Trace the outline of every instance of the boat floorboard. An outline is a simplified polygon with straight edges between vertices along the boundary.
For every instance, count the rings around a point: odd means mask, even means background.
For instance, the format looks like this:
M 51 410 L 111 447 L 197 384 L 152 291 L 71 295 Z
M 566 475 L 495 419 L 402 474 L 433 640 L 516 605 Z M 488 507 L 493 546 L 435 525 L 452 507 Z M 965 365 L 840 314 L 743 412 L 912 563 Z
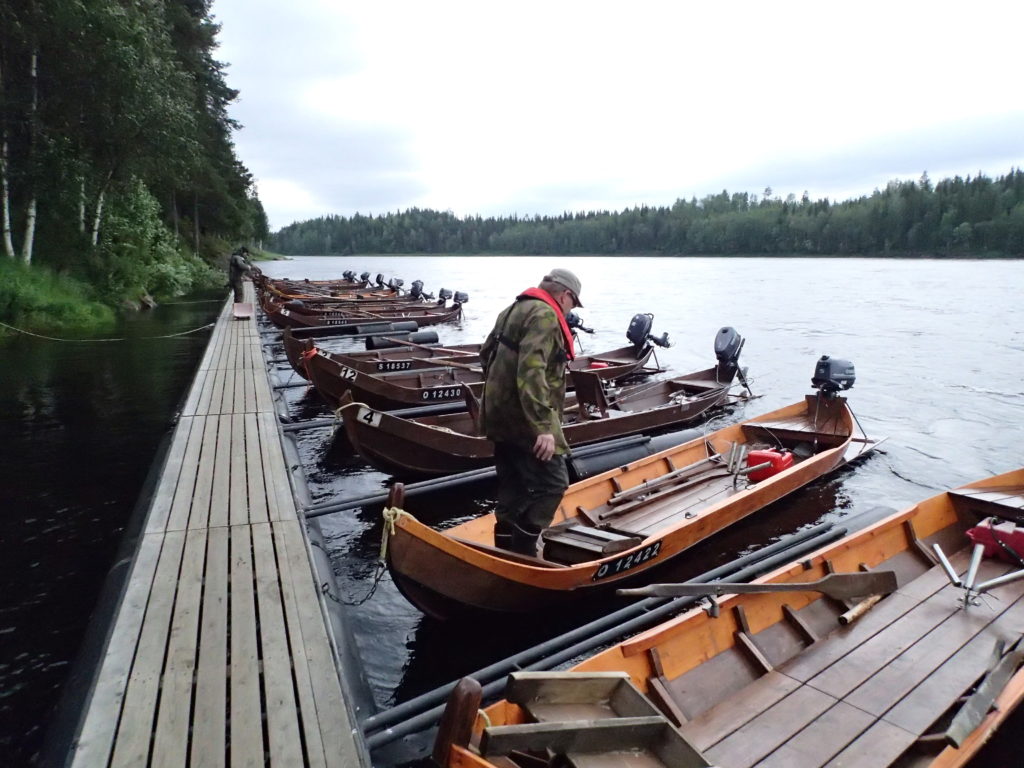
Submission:
M 716 765 L 726 768 L 782 766 L 879 766 L 896 759 L 930 729 L 986 671 L 998 639 L 1011 644 L 1024 634 L 1024 581 L 999 586 L 979 605 L 964 609 L 959 599 L 962 591 L 950 585 L 943 571 L 936 565 L 889 596 L 850 627 L 838 629 L 760 677 L 749 671 L 735 673 L 748 681 L 730 684 L 725 698 L 683 726 L 682 731 Z M 719 674 L 720 668 L 702 673 L 699 668 L 670 683 L 673 695 L 684 710 L 694 707 L 691 698 L 708 674 Z M 979 570 L 978 582 L 1007 572 L 1007 565 L 984 559 Z M 722 663 L 741 668 L 743 658 L 729 650 L 721 655 Z M 959 573 L 966 569 L 967 554 L 963 549 L 950 559 Z M 770 627 L 753 636 L 753 642 L 771 647 Z
M 331 636 L 313 573 L 304 526 L 294 506 L 255 320 L 233 320 L 230 301 L 221 313 L 176 426 L 135 557 L 70 760 L 72 766 L 352 766 L 366 763 L 353 737 L 352 719 L 338 674 Z M 247 300 L 252 300 L 252 286 L 246 284 Z

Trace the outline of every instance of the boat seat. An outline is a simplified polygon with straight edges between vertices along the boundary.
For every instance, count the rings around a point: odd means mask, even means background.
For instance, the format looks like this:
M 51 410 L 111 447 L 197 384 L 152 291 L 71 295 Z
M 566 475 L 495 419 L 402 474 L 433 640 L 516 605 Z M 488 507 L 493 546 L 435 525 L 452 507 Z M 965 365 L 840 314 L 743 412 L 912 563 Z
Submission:
M 603 418 L 608 416 L 608 403 L 600 377 L 594 372 L 571 370 L 571 376 L 581 416 L 589 418 L 591 407 Z
M 949 491 L 948 494 L 959 511 L 972 513 L 982 517 L 992 516 L 1024 526 L 1024 486 L 1007 486 L 1001 487 L 970 488 Z
M 541 533 L 544 549 L 544 560 L 560 563 L 573 564 L 599 559 L 611 554 L 624 551 L 640 544 L 643 540 L 642 536 L 627 535 L 600 528 L 577 524 L 547 528 Z

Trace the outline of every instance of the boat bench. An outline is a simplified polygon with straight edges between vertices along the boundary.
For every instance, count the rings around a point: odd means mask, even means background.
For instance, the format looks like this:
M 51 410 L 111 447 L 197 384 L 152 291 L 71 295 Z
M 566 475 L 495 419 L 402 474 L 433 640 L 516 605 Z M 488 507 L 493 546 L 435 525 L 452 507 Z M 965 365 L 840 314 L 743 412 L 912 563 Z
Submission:
M 627 535 L 595 527 L 577 524 L 547 528 L 541 535 L 544 546 L 544 560 L 562 563 L 573 564 L 591 561 L 629 549 L 640 544 L 643 540 L 642 536 Z
M 1009 486 L 1005 487 L 992 487 L 957 490 L 947 492 L 959 511 L 972 513 L 982 518 L 992 516 L 1013 522 L 1019 525 L 1024 525 L 1024 486 Z
M 514 672 L 509 677 L 505 694 L 508 701 L 523 708 L 535 722 L 512 725 L 486 727 L 481 735 L 479 747 L 481 755 L 490 759 L 515 752 L 545 752 L 564 756 L 565 764 L 574 768 L 595 768 L 612 765 L 628 765 L 635 768 L 706 768 L 711 765 L 655 707 L 632 682 L 627 674 L 620 672 Z

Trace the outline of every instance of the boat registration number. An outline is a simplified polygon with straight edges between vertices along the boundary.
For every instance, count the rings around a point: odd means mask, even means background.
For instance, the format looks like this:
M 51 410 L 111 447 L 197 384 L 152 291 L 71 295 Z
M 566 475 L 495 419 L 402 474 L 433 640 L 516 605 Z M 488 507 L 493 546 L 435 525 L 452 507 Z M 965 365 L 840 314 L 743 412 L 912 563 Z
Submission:
M 382 361 L 377 363 L 376 370 L 379 372 L 402 371 L 411 369 L 412 365 L 412 361 Z
M 353 369 L 344 366 L 340 366 L 339 375 L 341 379 L 346 380 L 352 380 L 356 379 L 357 372 Z
M 357 419 L 362 422 L 370 426 L 375 427 L 379 426 L 382 418 L 381 413 L 365 407 L 359 407 L 357 414 Z
M 594 581 L 620 574 L 657 557 L 660 551 L 662 541 L 657 541 L 637 551 L 608 562 L 604 563 L 598 568 L 593 577 Z
M 434 389 L 422 390 L 421 397 L 422 400 L 443 400 L 459 398 L 463 396 L 463 391 L 461 386 L 456 387 L 447 387 Z

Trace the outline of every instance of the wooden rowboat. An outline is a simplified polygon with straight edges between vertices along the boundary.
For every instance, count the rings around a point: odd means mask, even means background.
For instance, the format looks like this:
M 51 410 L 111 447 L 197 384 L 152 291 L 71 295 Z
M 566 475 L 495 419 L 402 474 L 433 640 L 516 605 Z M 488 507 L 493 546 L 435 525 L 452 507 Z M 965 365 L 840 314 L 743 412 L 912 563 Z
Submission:
M 336 312 L 327 311 L 315 313 L 301 312 L 288 308 L 271 300 L 264 303 L 263 308 L 270 320 L 280 328 L 315 327 L 359 323 L 415 321 L 420 327 L 458 320 L 462 315 L 462 305 L 457 303 L 450 308 L 427 305 L 389 310 L 364 311 L 360 310 L 344 310 Z
M 572 766 L 672 765 L 744 768 L 749 766 L 950 768 L 967 765 L 1024 698 L 1024 575 L 1020 563 L 1008 564 L 971 551 L 971 541 L 991 535 L 991 526 L 977 526 L 990 515 L 1013 522 L 996 525 L 1007 539 L 1022 532 L 1013 525 L 1024 521 L 1024 468 L 936 495 L 746 585 L 695 585 L 663 585 L 645 593 L 726 594 L 602 652 L 563 673 L 513 673 L 506 698 L 479 714 L 472 681 L 461 681 L 441 729 L 446 738 L 435 746 L 435 761 L 447 768 L 554 765 L 569 749 Z M 888 596 L 875 595 L 849 603 L 828 594 L 828 584 L 868 574 L 891 578 Z M 635 732 L 639 716 L 647 718 L 647 732 L 662 740 L 639 744 Z M 675 760 L 658 759 L 667 744 L 676 745 Z M 632 747 L 635 762 L 624 762 L 624 750 Z
M 575 392 L 568 397 L 562 429 L 570 447 L 688 424 L 727 401 L 737 368 L 731 365 L 715 367 L 671 379 L 643 383 L 622 388 L 607 396 L 599 383 L 583 383 L 598 376 L 595 372 L 574 371 Z M 439 477 L 489 466 L 494 462 L 494 444 L 480 434 L 474 415 L 466 411 L 456 413 L 404 419 L 356 402 L 351 391 L 342 395 L 340 412 L 349 443 L 371 466 L 404 480 Z
M 393 373 L 369 373 L 347 365 L 343 356 L 318 349 L 315 354 L 305 355 L 305 369 L 316 390 L 332 408 L 341 407 L 343 396 L 349 391 L 353 400 L 379 410 L 389 410 L 448 402 L 465 402 L 466 389 L 479 399 L 482 392 L 484 380 L 482 368 L 460 358 L 438 360 L 415 366 L 410 370 Z M 648 346 L 639 351 L 634 347 L 625 347 L 591 356 L 577 357 L 570 365 L 570 370 L 590 371 L 603 380 L 611 380 L 643 372 L 653 350 Z
M 368 373 L 381 373 L 405 371 L 443 365 L 441 361 L 449 359 L 469 364 L 478 363 L 480 343 L 446 346 L 427 346 L 397 339 L 398 347 L 356 352 L 348 352 L 341 355 L 323 350 L 345 366 Z M 282 342 L 286 356 L 293 369 L 302 377 L 308 379 L 304 359 L 318 353 L 314 339 L 295 337 L 290 328 L 282 332 Z
M 494 547 L 494 513 L 439 531 L 421 523 L 410 514 L 399 514 L 388 527 L 387 562 L 396 585 L 410 601 L 426 613 L 442 618 L 463 606 L 500 611 L 531 611 L 619 587 L 628 579 L 644 578 L 646 571 L 686 551 L 689 547 L 869 451 L 877 443 L 861 434 L 845 398 L 830 392 L 818 392 L 797 403 L 571 485 L 566 492 L 550 527 L 542 533 L 543 557 L 523 557 Z M 764 478 L 765 467 L 752 474 L 736 459 L 738 450 L 776 450 L 778 466 L 791 465 Z

